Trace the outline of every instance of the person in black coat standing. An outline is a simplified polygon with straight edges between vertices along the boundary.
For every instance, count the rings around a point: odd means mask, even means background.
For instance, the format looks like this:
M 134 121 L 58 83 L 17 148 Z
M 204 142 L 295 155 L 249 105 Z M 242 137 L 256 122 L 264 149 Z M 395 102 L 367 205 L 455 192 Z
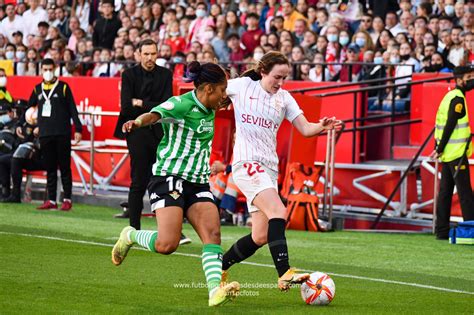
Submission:
M 73 120 L 75 128 L 74 139 L 77 145 L 82 139 L 82 125 L 79 118 L 77 109 L 72 92 L 68 84 L 59 80 L 54 74 L 55 68 L 55 62 L 51 59 L 47 58 L 42 61 L 41 68 L 43 78 L 43 82 L 35 86 L 28 103 L 28 107 L 37 106 L 38 114 L 39 139 L 43 158 L 47 172 L 47 176 L 48 200 L 36 209 L 41 210 L 57 209 L 56 199 L 57 175 L 57 170 L 59 165 L 64 193 L 64 197 L 61 210 L 66 211 L 71 210 L 72 206 L 71 198 L 72 192 L 71 147 L 71 119 Z M 17 128 L 17 133 L 21 138 L 22 134 L 21 128 Z M 21 120 L 25 119 L 24 115 Z
M 131 182 L 128 198 L 129 215 L 130 225 L 136 229 L 140 229 L 140 220 L 143 207 L 143 198 L 150 178 L 152 174 L 152 166 L 156 159 L 156 151 L 163 134 L 161 123 L 145 128 L 141 128 L 132 133 L 123 134 L 122 126 L 126 121 L 133 120 L 142 114 L 148 112 L 154 107 L 168 100 L 172 95 L 172 74 L 170 70 L 156 65 L 156 61 L 158 53 L 156 43 L 150 38 L 139 43 L 140 64 L 126 70 L 122 73 L 121 98 L 121 109 L 114 136 L 126 140 L 128 149 L 130 154 Z
M 94 47 L 99 47 L 104 48 L 113 49 L 114 40 L 117 36 L 117 32 L 122 26 L 121 22 L 118 18 L 114 12 L 114 0 L 103 0 L 101 4 L 102 13 L 102 17 L 100 17 L 96 20 L 93 33 L 93 43 Z

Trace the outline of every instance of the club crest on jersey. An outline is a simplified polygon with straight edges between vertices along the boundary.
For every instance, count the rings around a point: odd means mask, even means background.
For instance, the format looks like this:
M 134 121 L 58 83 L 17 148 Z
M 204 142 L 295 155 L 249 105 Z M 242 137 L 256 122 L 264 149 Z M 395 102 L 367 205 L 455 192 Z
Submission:
M 176 191 L 172 191 L 174 192 L 170 193 L 170 196 L 176 200 L 180 197 L 180 194 Z
M 280 112 L 282 108 L 282 103 L 281 99 L 277 97 L 275 100 L 275 108 L 278 113 L 280 113 Z
M 160 107 L 164 109 L 169 111 L 174 109 L 174 104 L 171 102 L 167 101 L 163 103 L 158 107 Z
M 199 133 L 201 133 L 205 132 L 209 133 L 213 132 L 214 126 L 214 122 L 212 121 L 206 121 L 205 119 L 201 119 L 200 124 L 198 127 L 196 131 Z

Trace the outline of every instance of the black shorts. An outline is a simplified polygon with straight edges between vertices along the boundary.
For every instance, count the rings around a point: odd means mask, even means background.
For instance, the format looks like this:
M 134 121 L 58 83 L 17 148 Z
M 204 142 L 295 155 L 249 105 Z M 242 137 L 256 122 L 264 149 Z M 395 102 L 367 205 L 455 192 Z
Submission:
M 158 209 L 166 207 L 176 206 L 181 208 L 185 211 L 195 203 L 200 202 L 215 202 L 212 194 L 210 190 L 209 184 L 198 184 L 187 181 L 179 177 L 172 175 L 166 176 L 152 176 L 147 189 L 148 190 L 152 213 Z

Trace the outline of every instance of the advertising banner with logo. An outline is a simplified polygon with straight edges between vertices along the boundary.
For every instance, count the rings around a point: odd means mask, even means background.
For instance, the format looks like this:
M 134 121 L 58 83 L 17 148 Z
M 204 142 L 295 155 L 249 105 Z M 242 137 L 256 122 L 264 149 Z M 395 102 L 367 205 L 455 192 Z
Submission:
M 106 78 L 78 77 L 60 77 L 61 80 L 67 82 L 71 89 L 79 112 L 108 111 L 120 112 L 120 78 Z M 13 76 L 8 78 L 7 87 L 14 99 L 23 99 L 28 100 L 36 84 L 40 84 L 42 77 L 31 77 Z M 108 139 L 112 139 L 114 130 L 118 117 L 102 116 L 104 117 L 97 116 L 95 119 L 95 139 L 101 141 Z M 83 140 L 90 140 L 91 117 L 87 115 L 80 115 L 81 122 L 84 125 Z

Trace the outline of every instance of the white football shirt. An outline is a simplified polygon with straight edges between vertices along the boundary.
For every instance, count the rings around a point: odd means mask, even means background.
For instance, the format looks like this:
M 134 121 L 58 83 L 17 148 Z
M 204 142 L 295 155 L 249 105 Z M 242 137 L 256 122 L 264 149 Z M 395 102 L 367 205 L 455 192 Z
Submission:
M 272 170 L 278 171 L 278 158 L 276 148 L 276 138 L 277 132 L 284 118 L 291 122 L 303 112 L 288 91 L 281 89 L 274 95 L 265 91 L 262 87 L 260 81 L 254 81 L 248 77 L 243 77 L 228 81 L 227 94 L 231 99 L 234 107 L 234 112 L 236 124 L 236 136 L 233 153 L 233 165 L 242 161 L 257 161 L 261 163 Z

